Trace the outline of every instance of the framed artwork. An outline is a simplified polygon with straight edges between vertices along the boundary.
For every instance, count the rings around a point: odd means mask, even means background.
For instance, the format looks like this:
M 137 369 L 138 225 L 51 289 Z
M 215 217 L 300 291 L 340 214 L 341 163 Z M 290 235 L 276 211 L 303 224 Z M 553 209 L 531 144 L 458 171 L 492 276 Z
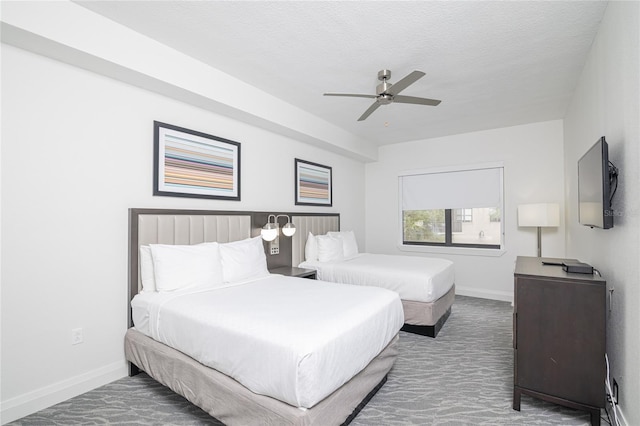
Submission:
M 199 198 L 222 199 L 240 201 L 240 143 L 203 133 L 160 122 L 154 121 L 154 158 L 153 195 Z
M 323 206 L 332 206 L 332 168 L 330 167 L 298 159 L 295 159 L 295 205 Z

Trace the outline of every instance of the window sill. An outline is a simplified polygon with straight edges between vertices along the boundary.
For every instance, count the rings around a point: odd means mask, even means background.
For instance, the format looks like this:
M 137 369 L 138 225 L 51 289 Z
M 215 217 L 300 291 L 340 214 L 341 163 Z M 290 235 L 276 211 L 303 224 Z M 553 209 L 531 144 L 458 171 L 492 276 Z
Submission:
M 445 247 L 421 245 L 407 245 L 399 244 L 397 248 L 401 251 L 410 252 L 429 253 L 448 254 L 493 257 L 499 257 L 506 253 L 506 249 L 484 249 L 478 248 L 456 247 Z

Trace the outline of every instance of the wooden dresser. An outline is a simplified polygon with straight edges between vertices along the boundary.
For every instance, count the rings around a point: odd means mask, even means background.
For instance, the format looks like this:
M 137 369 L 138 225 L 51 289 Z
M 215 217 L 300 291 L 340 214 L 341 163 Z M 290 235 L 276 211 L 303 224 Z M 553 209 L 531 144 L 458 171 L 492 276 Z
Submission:
M 518 257 L 514 275 L 514 304 L 513 327 L 514 365 L 514 386 L 513 409 L 520 411 L 521 394 L 525 394 L 551 402 L 590 412 L 592 425 L 600 425 L 600 408 L 605 407 L 605 388 L 604 381 L 606 374 L 605 352 L 606 348 L 606 281 L 599 276 L 564 272 L 561 266 L 543 265 L 542 260 L 560 263 L 565 259 L 556 259 L 532 257 Z

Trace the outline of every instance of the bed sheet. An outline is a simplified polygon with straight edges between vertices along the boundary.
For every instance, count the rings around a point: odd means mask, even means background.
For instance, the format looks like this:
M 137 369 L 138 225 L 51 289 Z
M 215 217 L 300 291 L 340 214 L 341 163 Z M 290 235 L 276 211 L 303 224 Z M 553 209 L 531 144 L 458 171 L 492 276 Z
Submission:
M 328 262 L 308 261 L 301 263 L 299 267 L 317 270 L 317 279 L 337 283 L 379 287 L 389 289 L 399 294 L 402 300 L 425 302 L 433 302 L 447 293 L 454 284 L 454 271 L 453 262 L 445 259 L 408 256 L 362 253 L 344 260 Z
M 176 293 L 139 293 L 132 302 L 134 320 L 143 318 L 139 331 L 160 342 L 179 350 L 200 362 L 233 378 L 255 393 L 270 396 L 297 407 L 311 408 L 359 372 L 384 349 L 401 328 L 404 321 L 402 306 L 397 294 L 386 290 L 319 282 L 312 280 L 272 275 L 268 277 L 240 285 L 212 290 L 189 290 Z

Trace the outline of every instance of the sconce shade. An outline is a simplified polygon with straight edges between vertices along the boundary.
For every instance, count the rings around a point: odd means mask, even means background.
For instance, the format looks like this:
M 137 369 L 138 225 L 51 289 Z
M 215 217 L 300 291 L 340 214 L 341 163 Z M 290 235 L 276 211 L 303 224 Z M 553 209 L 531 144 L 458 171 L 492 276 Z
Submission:
M 296 231 L 296 228 L 294 224 L 290 222 L 288 222 L 283 226 L 282 231 L 284 235 L 290 237 L 294 235 Z
M 290 217 L 287 215 L 278 215 L 270 214 L 266 223 L 261 230 L 261 235 L 264 240 L 270 242 L 274 242 L 279 235 L 279 228 L 278 219 L 281 217 L 287 217 L 287 223 L 283 226 L 282 231 L 285 236 L 290 237 L 294 235 L 296 231 L 295 225 L 290 221 Z M 273 217 L 273 223 L 271 220 Z
M 525 227 L 556 227 L 560 225 L 559 209 L 559 205 L 554 203 L 540 203 L 536 204 L 526 204 L 518 206 L 518 226 Z
M 264 241 L 272 241 L 276 239 L 278 235 L 278 225 L 275 223 L 268 222 L 270 223 L 265 224 L 261 231 L 261 235 Z

